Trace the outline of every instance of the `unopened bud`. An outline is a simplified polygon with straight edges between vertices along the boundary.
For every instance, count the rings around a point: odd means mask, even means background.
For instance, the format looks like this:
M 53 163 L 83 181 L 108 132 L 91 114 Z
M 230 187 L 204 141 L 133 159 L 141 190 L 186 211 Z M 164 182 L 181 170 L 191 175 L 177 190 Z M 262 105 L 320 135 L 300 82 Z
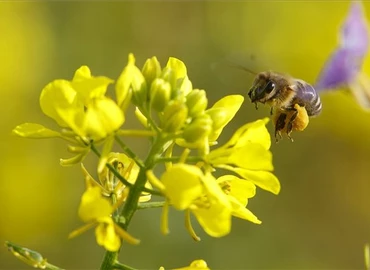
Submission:
M 142 72 L 143 75 L 146 80 L 148 86 L 149 85 L 154 81 L 154 80 L 160 76 L 161 72 L 161 67 L 159 62 L 155 56 L 154 57 L 147 59 L 143 67 Z
M 140 70 L 136 67 L 135 63 L 135 59 L 133 54 L 129 54 L 128 63 L 119 77 L 116 83 L 115 89 L 116 91 L 117 103 L 124 112 L 131 101 L 136 105 L 142 105 L 145 100 L 146 102 L 147 88 L 145 79 Z
M 185 104 L 182 102 L 178 100 L 171 100 L 165 108 L 163 113 L 162 122 L 163 130 L 170 133 L 175 132 L 183 127 L 185 121 L 186 121 L 188 114 L 188 110 Z
M 211 117 L 207 114 L 202 114 L 202 115 L 194 119 L 184 130 L 183 137 L 187 142 L 192 143 L 197 142 L 197 141 L 202 139 L 210 134 L 212 130 L 212 125 L 213 123 Z
M 225 108 L 219 107 L 215 107 L 217 108 L 212 108 L 207 110 L 206 113 L 207 114 L 211 117 L 213 123 L 212 128 L 212 132 L 209 137 L 210 142 L 211 142 L 217 139 L 221 133 L 225 124 L 228 120 L 228 114 Z
M 172 89 L 174 89 L 176 86 L 176 79 L 175 74 L 171 68 L 169 67 L 165 67 L 162 71 L 160 78 L 161 78 L 170 83 Z
M 204 90 L 194 89 L 186 96 L 186 102 L 189 112 L 189 116 L 194 117 L 199 114 L 204 112 L 208 104 L 208 99 L 207 101 L 206 93 Z
M 211 118 L 213 122 L 213 129 L 216 130 L 223 126 L 225 122 L 227 116 L 227 112 L 224 108 L 218 107 L 220 108 L 212 108 L 206 111 L 206 112 Z
M 171 87 L 170 83 L 160 78 L 156 78 L 152 83 L 151 85 L 150 92 L 150 104 L 152 108 L 158 112 L 162 112 L 169 101 L 171 96 Z

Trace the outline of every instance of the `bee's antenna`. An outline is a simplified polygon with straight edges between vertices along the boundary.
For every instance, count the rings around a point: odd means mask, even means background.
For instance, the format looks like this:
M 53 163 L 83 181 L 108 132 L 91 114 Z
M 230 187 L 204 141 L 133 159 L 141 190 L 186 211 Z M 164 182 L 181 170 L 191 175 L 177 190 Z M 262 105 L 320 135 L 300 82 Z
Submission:
M 245 71 L 253 75 L 257 75 L 258 73 L 247 68 L 247 67 L 240 65 L 234 63 L 228 62 L 228 65 L 231 67 L 240 69 Z

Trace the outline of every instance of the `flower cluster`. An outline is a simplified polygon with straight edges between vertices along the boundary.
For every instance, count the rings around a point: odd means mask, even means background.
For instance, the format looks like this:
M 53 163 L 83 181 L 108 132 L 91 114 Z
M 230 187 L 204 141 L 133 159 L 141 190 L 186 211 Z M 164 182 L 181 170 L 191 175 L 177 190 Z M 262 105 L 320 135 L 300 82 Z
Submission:
M 227 95 L 209 107 L 205 90 L 193 88 L 184 63 L 178 59 L 171 57 L 163 69 L 156 57 L 149 58 L 140 70 L 136 65 L 134 57 L 131 53 L 128 57 L 128 62 L 114 85 L 115 95 L 108 95 L 108 85 L 113 84 L 113 80 L 103 76 L 92 76 L 88 67 L 84 66 L 77 70 L 72 80 L 56 80 L 48 84 L 41 92 L 40 101 L 41 110 L 62 128 L 58 131 L 49 129 L 39 124 L 30 123 L 22 124 L 14 129 L 14 133 L 22 137 L 37 138 L 61 138 L 69 143 L 68 149 L 75 154 L 72 158 L 61 160 L 62 165 L 81 164 L 87 190 L 82 195 L 78 215 L 86 225 L 70 233 L 71 238 L 95 226 L 96 242 L 110 252 L 117 252 L 121 247 L 123 241 L 137 245 L 140 241 L 132 236 L 126 231 L 136 210 L 162 206 L 162 232 L 168 233 L 168 211 L 171 206 L 185 213 L 186 227 L 193 239 L 200 240 L 190 223 L 193 214 L 208 235 L 218 238 L 229 233 L 233 216 L 258 224 L 262 222 L 247 208 L 248 200 L 256 195 L 256 186 L 276 194 L 280 192 L 280 183 L 273 173 L 272 156 L 270 151 L 271 139 L 265 126 L 269 119 L 260 120 L 242 125 L 225 145 L 218 146 L 217 141 L 226 125 L 231 121 L 245 100 L 241 95 Z M 132 151 L 125 141 L 126 136 L 148 139 L 151 144 L 147 157 L 141 158 Z M 122 127 L 129 110 L 130 105 L 135 107 L 135 115 L 144 128 L 139 130 L 126 129 Z M 81 163 L 90 150 L 99 157 L 96 168 L 97 177 L 93 177 Z M 102 264 L 111 267 L 118 263 L 108 252 Z M 153 194 L 165 198 L 160 202 L 149 202 Z M 112 152 L 114 145 L 122 148 L 120 153 Z M 157 176 L 157 167 L 166 169 Z M 178 157 L 173 153 L 182 153 Z M 207 265 L 201 264 L 202 270 Z M 115 96 L 114 100 L 108 96 Z

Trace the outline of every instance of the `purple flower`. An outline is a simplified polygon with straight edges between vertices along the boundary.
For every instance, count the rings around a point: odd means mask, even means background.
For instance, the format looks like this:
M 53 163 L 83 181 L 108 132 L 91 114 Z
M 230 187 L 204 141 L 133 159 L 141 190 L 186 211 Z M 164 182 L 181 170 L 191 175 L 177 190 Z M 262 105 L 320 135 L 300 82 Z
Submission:
M 367 22 L 362 6 L 362 2 L 352 2 L 348 15 L 342 26 L 340 33 L 340 40 L 339 45 L 327 61 L 319 76 L 315 87 L 317 91 L 332 90 L 342 87 L 346 87 L 350 89 L 360 105 L 370 110 L 370 82 L 366 75 L 361 72 L 362 65 L 365 57 L 368 51 L 369 43 L 369 38 Z

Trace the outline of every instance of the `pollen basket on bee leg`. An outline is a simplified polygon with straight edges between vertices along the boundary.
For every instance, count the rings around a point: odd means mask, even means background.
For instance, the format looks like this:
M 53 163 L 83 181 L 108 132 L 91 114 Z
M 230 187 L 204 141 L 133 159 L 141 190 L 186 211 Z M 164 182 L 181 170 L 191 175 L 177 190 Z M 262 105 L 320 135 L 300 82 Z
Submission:
M 299 104 L 295 104 L 294 109 L 290 110 L 276 110 L 272 117 L 272 121 L 275 127 L 275 137 L 277 142 L 279 140 L 277 136 L 280 135 L 281 139 L 281 133 L 285 133 L 292 142 L 293 140 L 290 134 L 294 131 L 303 131 L 307 126 L 309 122 L 309 117 L 305 108 L 306 107 L 299 106 Z

